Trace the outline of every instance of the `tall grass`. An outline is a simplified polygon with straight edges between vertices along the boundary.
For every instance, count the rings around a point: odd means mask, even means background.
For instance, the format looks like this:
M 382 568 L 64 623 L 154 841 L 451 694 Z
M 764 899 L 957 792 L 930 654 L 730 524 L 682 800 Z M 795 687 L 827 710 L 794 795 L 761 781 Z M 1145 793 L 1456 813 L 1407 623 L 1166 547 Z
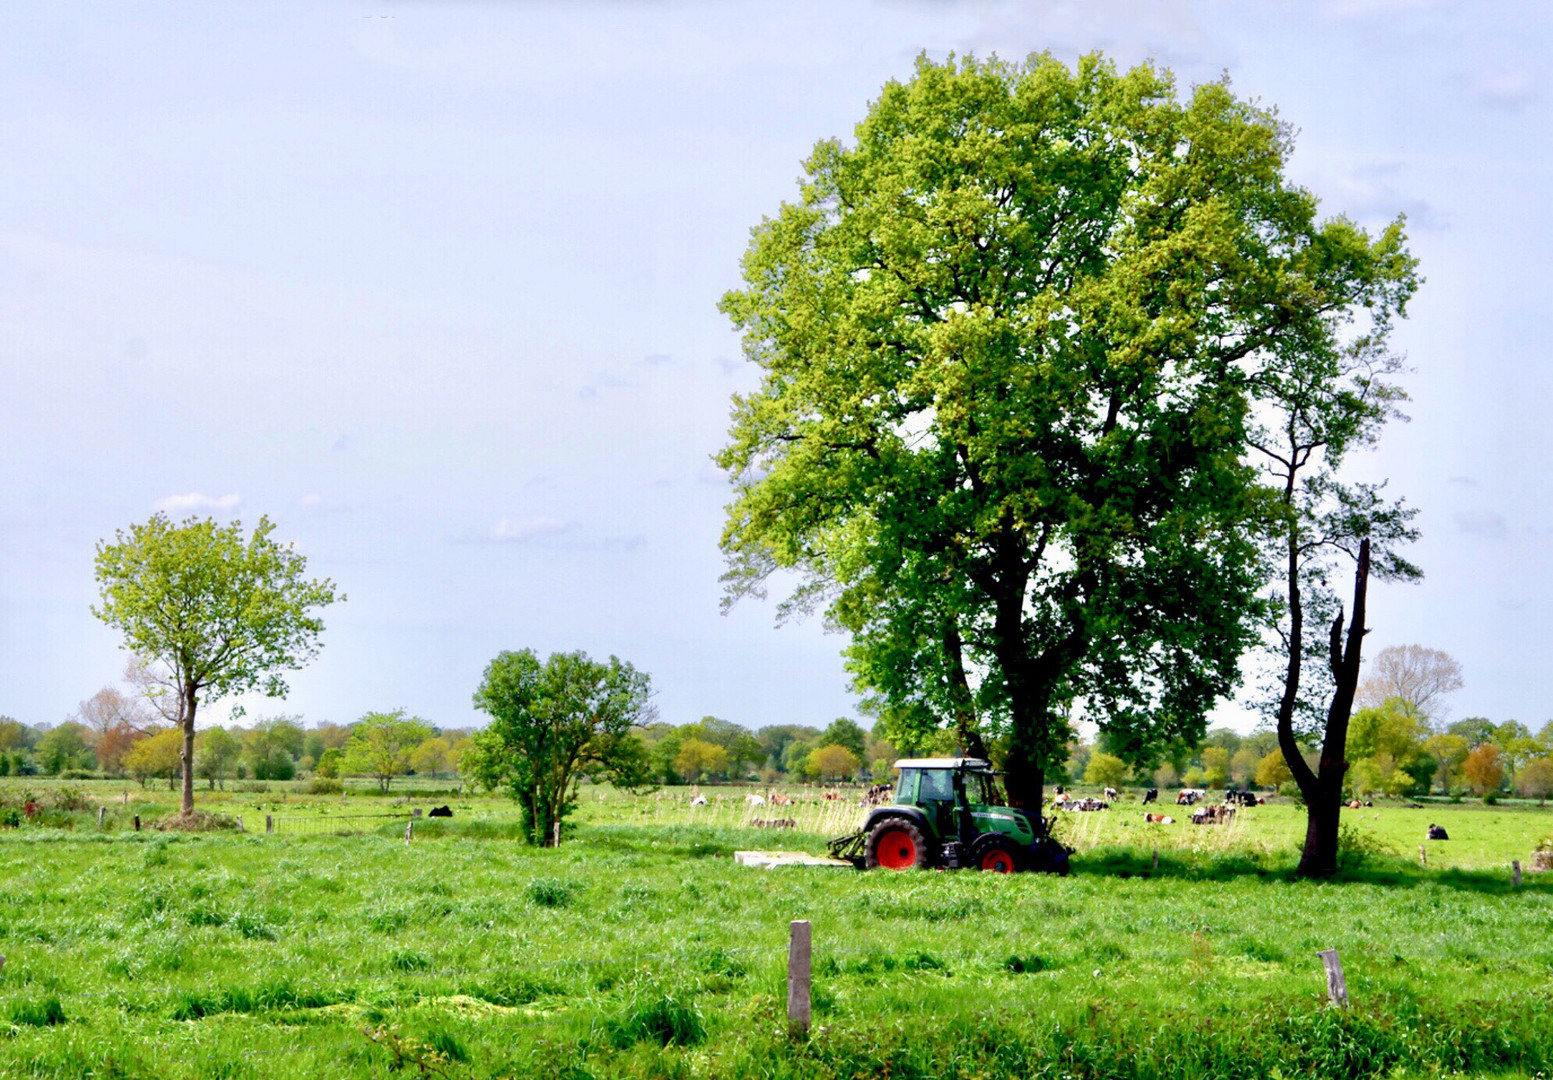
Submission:
M 0 833 L 0 1076 L 299 1076 L 844 1077 L 1533 1075 L 1553 1068 L 1553 884 L 1536 874 L 1512 891 L 1504 858 L 1525 833 L 1553 832 L 1553 815 L 1430 810 L 1460 840 L 1418 866 L 1412 810 L 1353 821 L 1368 832 L 1337 882 L 1293 881 L 1295 813 L 1263 806 L 1228 827 L 1149 827 L 1121 810 L 1062 819 L 1081 855 L 1070 878 L 949 872 L 890 874 L 819 868 L 743 869 L 729 857 L 739 847 L 817 846 L 862 809 L 812 797 L 787 807 L 750 807 L 734 795 L 694 808 L 682 790 L 640 797 L 586 788 L 583 805 L 559 850 L 521 845 L 509 804 L 455 800 L 453 819 L 418 820 L 411 845 L 396 822 L 366 835 L 267 836 L 252 829 L 270 801 L 216 804 L 247 817 L 249 834 L 147 834 L 117 828 L 24 826 Z M 814 1028 L 807 1039 L 790 1039 L 784 1017 L 787 924 L 796 917 L 814 923 Z M 1341 952 L 1354 1008 L 1327 1006 L 1318 949 Z M 273 800 L 286 814 L 340 815 L 339 800 Z M 798 830 L 751 829 L 750 814 L 793 816 Z

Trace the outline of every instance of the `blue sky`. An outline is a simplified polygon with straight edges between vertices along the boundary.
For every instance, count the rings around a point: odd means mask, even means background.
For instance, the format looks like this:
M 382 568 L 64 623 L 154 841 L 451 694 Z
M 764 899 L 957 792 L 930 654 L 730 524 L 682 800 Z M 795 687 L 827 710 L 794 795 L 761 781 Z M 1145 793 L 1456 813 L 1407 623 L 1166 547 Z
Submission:
M 914 55 L 1105 51 L 1125 66 L 1152 57 L 1190 84 L 1229 74 L 1238 93 L 1275 105 L 1300 134 L 1290 172 L 1322 197 L 1324 210 L 1375 225 L 1405 211 L 1427 281 L 1397 339 L 1410 358 L 1411 419 L 1356 465 L 1421 507 L 1423 584 L 1376 590 L 1368 650 L 1415 641 L 1454 653 L 1466 671 L 1453 711 L 1537 723 L 1553 715 L 1545 684 L 1550 590 L 1547 422 L 1553 375 L 1543 358 L 1550 239 L 1549 13 L 1545 5 L 1362 0 L 1298 3 L 402 3 L 13 5 L 0 18 L 0 714 L 56 723 L 123 669 L 115 637 L 91 617 L 93 544 L 156 510 L 271 519 L 350 599 L 330 612 L 322 657 L 293 679 L 289 700 L 248 706 L 337 722 L 400 705 L 449 727 L 477 722 L 468 700 L 486 661 L 503 647 L 616 653 L 652 673 L 663 718 L 822 723 L 853 711 L 836 639 L 814 622 L 775 628 L 771 604 L 720 614 L 718 537 L 727 489 L 709 459 L 726 432 L 729 395 L 756 381 L 715 302 L 734 283 L 749 227 L 793 194 L 800 161 L 818 138 L 846 135 L 886 79 L 908 75 Z

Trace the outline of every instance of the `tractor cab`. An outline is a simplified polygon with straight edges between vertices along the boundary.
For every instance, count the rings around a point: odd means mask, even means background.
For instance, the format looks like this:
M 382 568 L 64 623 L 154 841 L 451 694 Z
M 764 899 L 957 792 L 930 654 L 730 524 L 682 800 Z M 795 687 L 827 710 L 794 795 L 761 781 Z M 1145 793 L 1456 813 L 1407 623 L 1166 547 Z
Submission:
M 987 761 L 975 758 L 900 759 L 895 766 L 899 773 L 893 803 L 872 810 L 862 830 L 830 842 L 832 853 L 869 868 L 970 867 L 1005 872 L 1023 869 L 1038 869 L 1066 873 L 1069 851 L 1049 837 L 1046 822 L 1037 815 L 1002 805 L 995 774 Z

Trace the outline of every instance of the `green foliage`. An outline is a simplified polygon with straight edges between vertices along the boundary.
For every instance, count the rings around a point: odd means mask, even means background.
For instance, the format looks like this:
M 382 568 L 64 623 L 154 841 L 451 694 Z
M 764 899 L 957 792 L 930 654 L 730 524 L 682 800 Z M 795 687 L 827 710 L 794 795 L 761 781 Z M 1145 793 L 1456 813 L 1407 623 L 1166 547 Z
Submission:
M 816 742 L 817 748 L 832 745 L 841 747 L 851 752 L 856 760 L 860 762 L 865 759 L 867 734 L 854 720 L 843 717 L 835 720 L 830 724 Z
M 666 995 L 632 1007 L 609 1026 L 615 1047 L 625 1048 L 642 1041 L 649 1041 L 662 1046 L 692 1046 L 700 1043 L 706 1038 L 706 1028 L 701 1014 L 692 1001 L 685 1001 Z
M 820 142 L 807 162 L 801 197 L 757 226 L 744 261 L 745 286 L 722 300 L 764 382 L 737 401 L 730 441 L 719 457 L 737 489 L 723 537 L 729 599 L 760 593 L 774 571 L 795 570 L 804 582 L 781 610 L 786 615 L 818 608 L 852 635 L 848 668 L 902 747 L 949 722 L 1007 736 L 1011 794 L 1064 761 L 1068 705 L 1083 696 L 1127 762 L 1148 765 L 1161 746 L 1200 738 L 1207 710 L 1237 682 L 1237 659 L 1252 639 L 1262 570 L 1251 534 L 1266 510 L 1243 456 L 1259 374 L 1281 350 L 1327 346 L 1353 305 L 1380 291 L 1399 240 L 1390 234 L 1375 244 L 1348 222 L 1316 226 L 1314 199 L 1282 177 L 1291 138 L 1272 113 L 1235 98 L 1223 82 L 1198 87 L 1182 101 L 1169 74 L 1145 65 L 1123 74 L 1097 56 L 1084 57 L 1073 70 L 1046 55 L 1025 63 L 920 60 L 910 81 L 887 84 L 848 144 Z
M 567 907 L 572 901 L 573 887 L 567 882 L 552 878 L 543 878 L 531 881 L 528 887 L 528 895 L 533 902 L 541 907 L 556 908 Z
M 49 1027 L 66 1023 L 67 1019 L 61 1001 L 55 995 L 36 1000 L 17 1000 L 12 1002 L 9 1008 L 9 1017 L 13 1023 L 35 1027 Z
M 1106 787 L 1118 787 L 1125 781 L 1128 771 L 1128 765 L 1119 757 L 1099 751 L 1090 754 L 1084 769 L 1083 778 L 1085 783 Z
M 575 804 L 577 784 L 584 774 L 630 787 L 645 784 L 650 772 L 644 745 L 631 729 L 654 720 L 649 677 L 612 655 L 607 663 L 594 662 L 583 652 L 553 654 L 542 664 L 531 649 L 517 652 L 502 652 L 489 664 L 474 698 L 475 707 L 491 716 L 491 723 L 471 739 L 471 750 L 466 752 L 471 771 L 492 786 L 503 782 L 522 809 L 527 836 L 536 844 L 548 843 L 553 828 Z
M 86 767 L 94 760 L 84 738 L 86 730 L 83 725 L 72 721 L 67 721 L 43 733 L 34 751 L 41 770 L 48 774 L 57 775 L 73 769 Z
M 434 735 L 434 729 L 429 723 L 417 717 L 407 716 L 402 708 L 388 713 L 375 712 L 364 715 L 353 728 L 339 767 L 347 773 L 370 776 L 377 780 L 381 791 L 388 792 L 392 778 L 410 771 L 412 754 L 420 744 Z
M 256 690 L 278 697 L 286 692 L 285 672 L 303 666 L 317 654 L 323 622 L 314 612 L 343 598 L 329 579 L 307 579 L 305 557 L 272 539 L 273 524 L 263 516 L 249 536 L 238 521 L 222 527 L 211 520 L 191 519 L 177 526 L 161 513 L 96 547 L 96 575 L 102 601 L 93 614 L 122 633 L 126 647 L 140 659 L 160 666 L 177 699 L 180 724 L 188 741 L 193 741 L 196 709 L 201 702 Z M 193 808 L 193 761 L 184 779 L 184 811 Z

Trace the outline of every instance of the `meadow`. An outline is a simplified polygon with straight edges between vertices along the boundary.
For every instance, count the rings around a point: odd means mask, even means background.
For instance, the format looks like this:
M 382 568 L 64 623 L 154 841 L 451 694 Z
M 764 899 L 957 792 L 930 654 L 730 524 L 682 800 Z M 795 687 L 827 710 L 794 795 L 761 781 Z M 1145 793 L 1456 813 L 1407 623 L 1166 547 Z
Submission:
M 1250 808 L 1231 827 L 1145 826 L 1138 806 L 1062 818 L 1065 839 L 1079 851 L 1071 877 L 937 872 L 890 874 L 823 868 L 747 869 L 730 857 L 738 848 L 822 848 L 858 809 L 817 798 L 751 811 L 737 789 L 708 788 L 709 806 L 692 808 L 682 788 L 639 797 L 589 787 L 561 848 L 523 846 L 510 802 L 443 792 L 309 797 L 275 784 L 266 792 L 201 793 L 201 806 L 244 817 L 246 832 L 182 834 L 130 829 L 173 808 L 170 793 L 86 784 L 86 799 L 109 807 L 102 831 L 90 806 L 0 831 L 0 1075 L 63 1077 L 955 1077 L 1548 1075 L 1553 1053 L 1553 875 L 1530 874 L 1512 890 L 1508 865 L 1553 831 L 1553 809 L 1439 804 L 1352 811 L 1341 879 L 1319 885 L 1290 879 L 1302 817 L 1291 805 Z M 814 923 L 814 1029 L 793 1039 L 784 1020 L 787 923 L 801 917 Z M 1353 1006 L 1345 1011 L 1327 1005 L 1317 949 L 1341 950 Z M 1431 820 L 1451 831 L 1420 867 L 1416 850 Z M 448 802 L 452 820 L 417 820 L 406 845 L 408 812 Z M 794 818 L 794 831 L 747 828 L 751 816 Z M 40 808 L 59 797 L 31 784 Z

